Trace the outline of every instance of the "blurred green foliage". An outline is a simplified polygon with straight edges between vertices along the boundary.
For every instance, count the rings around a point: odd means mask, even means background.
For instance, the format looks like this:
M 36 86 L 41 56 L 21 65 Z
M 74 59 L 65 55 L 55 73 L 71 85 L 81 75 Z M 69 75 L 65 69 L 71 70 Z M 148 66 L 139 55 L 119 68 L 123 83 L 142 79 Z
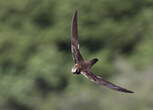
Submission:
M 152 71 L 153 52 L 153 0 L 86 0 L 64 0 L 60 1 L 56 0 L 0 0 L 0 89 L 0 109 L 3 110 L 79 110 L 99 110 L 103 109 L 124 110 L 153 110 L 153 99 L 148 95 L 152 93 L 153 87 L 151 80 L 153 69 Z M 72 15 L 76 9 L 79 11 L 79 28 L 81 51 L 86 59 L 90 59 L 97 56 L 100 60 L 93 69 L 94 72 L 103 76 L 116 82 L 123 82 L 124 85 L 134 89 L 137 92 L 133 95 L 125 95 L 117 94 L 116 92 L 102 88 L 91 83 L 82 76 L 73 76 L 70 71 L 73 63 L 70 50 L 70 27 Z

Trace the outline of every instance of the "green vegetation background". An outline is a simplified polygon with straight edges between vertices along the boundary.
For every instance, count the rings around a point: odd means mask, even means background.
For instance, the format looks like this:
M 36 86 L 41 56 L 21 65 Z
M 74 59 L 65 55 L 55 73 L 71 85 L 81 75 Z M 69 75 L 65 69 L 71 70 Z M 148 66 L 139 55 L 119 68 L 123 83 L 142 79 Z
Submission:
M 153 99 L 152 95 L 153 87 L 153 30 L 153 0 L 72 0 L 0 0 L 0 110 L 153 110 Z M 95 85 L 82 76 L 73 75 L 70 71 L 73 63 L 70 51 L 70 27 L 72 15 L 76 9 L 79 11 L 79 35 L 81 51 L 86 59 L 90 59 L 97 56 L 100 60 L 94 67 L 92 71 L 117 84 L 135 91 L 135 94 L 126 94 L 120 93 Z

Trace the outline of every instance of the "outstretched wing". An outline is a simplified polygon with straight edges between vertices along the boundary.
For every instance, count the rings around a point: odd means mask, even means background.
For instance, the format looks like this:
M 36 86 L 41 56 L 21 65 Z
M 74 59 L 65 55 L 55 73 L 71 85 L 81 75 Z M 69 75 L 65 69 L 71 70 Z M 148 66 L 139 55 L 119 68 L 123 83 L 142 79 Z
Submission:
M 107 87 L 117 91 L 128 93 L 134 93 L 134 92 L 121 87 L 114 84 L 106 80 L 105 80 L 101 77 L 92 73 L 93 72 L 87 71 L 85 72 L 82 73 L 82 74 L 89 79 L 97 84 L 106 86 Z
M 71 50 L 73 58 L 73 61 L 74 59 L 75 63 L 80 63 L 78 62 L 83 61 L 83 57 L 82 57 L 80 52 L 79 49 L 78 34 L 77 19 L 77 11 L 76 11 L 72 19 L 71 34 Z

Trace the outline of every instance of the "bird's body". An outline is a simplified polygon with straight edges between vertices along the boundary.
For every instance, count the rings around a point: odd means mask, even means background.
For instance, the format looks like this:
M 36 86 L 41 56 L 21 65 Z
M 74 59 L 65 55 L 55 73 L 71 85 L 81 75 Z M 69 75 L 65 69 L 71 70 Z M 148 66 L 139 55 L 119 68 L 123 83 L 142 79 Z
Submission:
M 78 74 L 78 75 L 82 74 L 83 75 L 92 81 L 97 84 L 106 86 L 107 87 L 121 92 L 130 93 L 134 93 L 134 92 L 121 87 L 114 84 L 106 80 L 105 80 L 100 76 L 94 74 L 90 71 L 91 67 L 99 60 L 96 58 L 95 58 L 91 60 L 84 60 L 84 59 L 81 54 L 79 50 L 78 34 L 77 19 L 77 11 L 76 11 L 72 19 L 71 37 L 71 50 L 74 62 L 75 62 L 75 64 L 72 68 L 71 72 L 74 74 Z

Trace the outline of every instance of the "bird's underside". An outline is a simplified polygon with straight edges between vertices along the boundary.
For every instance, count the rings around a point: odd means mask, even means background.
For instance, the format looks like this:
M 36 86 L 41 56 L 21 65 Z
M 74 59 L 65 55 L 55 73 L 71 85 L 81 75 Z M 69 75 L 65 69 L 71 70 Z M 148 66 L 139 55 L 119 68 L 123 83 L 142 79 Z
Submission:
M 121 87 L 114 84 L 108 81 L 103 79 L 102 77 L 94 74 L 90 71 L 91 67 L 99 60 L 96 58 L 93 59 L 88 61 L 84 60 L 84 59 L 79 50 L 78 34 L 77 19 L 77 11 L 76 11 L 72 19 L 71 34 L 71 50 L 73 59 L 75 63 L 74 67 L 72 69 L 72 73 L 77 74 L 82 74 L 86 77 L 92 81 L 97 84 L 102 85 L 117 91 L 128 93 L 134 93 L 134 92 Z

